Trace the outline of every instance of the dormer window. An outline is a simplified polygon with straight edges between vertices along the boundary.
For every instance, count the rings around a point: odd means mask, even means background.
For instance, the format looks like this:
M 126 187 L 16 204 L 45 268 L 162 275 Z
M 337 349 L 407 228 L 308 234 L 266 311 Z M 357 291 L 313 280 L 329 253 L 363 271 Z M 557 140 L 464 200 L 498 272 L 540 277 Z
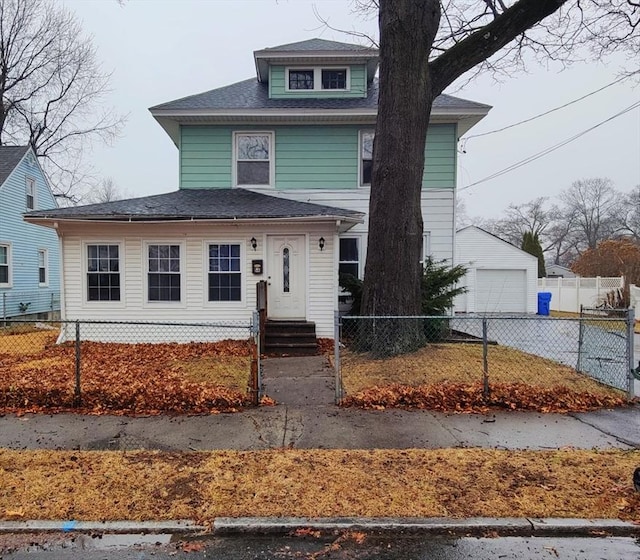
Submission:
M 306 68 L 286 68 L 286 91 L 350 91 L 350 71 L 349 67 L 323 68 L 317 67 L 312 69 Z
M 314 90 L 314 70 L 289 70 L 289 90 Z
M 346 69 L 322 69 L 322 89 L 329 90 L 335 89 L 342 90 L 347 89 L 347 73 Z

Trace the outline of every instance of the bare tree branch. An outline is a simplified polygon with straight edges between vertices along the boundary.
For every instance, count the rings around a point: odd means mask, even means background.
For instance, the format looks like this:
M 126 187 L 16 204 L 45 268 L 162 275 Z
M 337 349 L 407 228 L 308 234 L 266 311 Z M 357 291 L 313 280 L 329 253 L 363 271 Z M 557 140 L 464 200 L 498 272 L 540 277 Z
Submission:
M 70 187 L 77 188 L 77 178 L 82 175 L 77 168 L 84 149 L 94 141 L 111 142 L 119 133 L 125 118 L 102 106 L 108 91 L 110 74 L 103 71 L 97 61 L 95 50 L 89 39 L 85 38 L 75 17 L 65 9 L 45 0 L 0 0 L 0 143 L 30 144 L 41 159 L 46 170 L 58 180 L 52 182 L 53 189 L 71 200 Z

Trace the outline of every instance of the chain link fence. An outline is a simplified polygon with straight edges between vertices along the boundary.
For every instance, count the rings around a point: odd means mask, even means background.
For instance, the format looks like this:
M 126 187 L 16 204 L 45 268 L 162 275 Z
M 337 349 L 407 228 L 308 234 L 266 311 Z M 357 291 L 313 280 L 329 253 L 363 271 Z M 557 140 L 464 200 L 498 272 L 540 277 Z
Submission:
M 583 392 L 605 391 L 611 388 L 624 392 L 628 398 L 633 398 L 633 310 L 614 311 L 586 310 L 580 317 L 566 318 L 526 315 L 522 316 L 376 317 L 337 317 L 336 331 L 339 342 L 335 348 L 335 361 L 337 385 L 337 400 L 370 388 L 396 384 L 410 386 L 460 384 L 481 384 L 486 397 L 494 387 L 517 384 L 551 390 Z
M 246 322 L 194 323 L 87 321 L 42 321 L 6 320 L 0 330 L 0 408 L 7 410 L 50 410 L 75 408 L 96 413 L 200 413 L 235 410 L 245 406 L 258 403 L 260 382 L 260 357 L 257 350 L 258 327 L 255 319 Z

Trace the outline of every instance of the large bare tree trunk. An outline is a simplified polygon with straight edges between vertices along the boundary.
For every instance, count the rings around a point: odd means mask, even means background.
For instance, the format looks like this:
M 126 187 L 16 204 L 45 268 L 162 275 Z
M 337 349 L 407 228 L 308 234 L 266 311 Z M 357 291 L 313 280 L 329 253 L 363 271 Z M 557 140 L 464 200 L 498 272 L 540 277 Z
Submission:
M 423 223 L 420 206 L 426 135 L 433 97 L 428 62 L 428 57 L 439 24 L 440 8 L 438 0 L 381 0 L 379 15 L 381 33 L 378 119 L 375 134 L 369 216 L 368 250 L 365 270 L 362 315 L 420 315 L 420 257 L 423 233 Z M 385 327 L 384 340 L 374 342 L 374 345 L 384 344 L 391 349 L 384 353 L 395 353 L 408 350 L 418 345 L 422 337 L 419 329 L 411 329 L 415 334 L 408 334 L 399 322 Z

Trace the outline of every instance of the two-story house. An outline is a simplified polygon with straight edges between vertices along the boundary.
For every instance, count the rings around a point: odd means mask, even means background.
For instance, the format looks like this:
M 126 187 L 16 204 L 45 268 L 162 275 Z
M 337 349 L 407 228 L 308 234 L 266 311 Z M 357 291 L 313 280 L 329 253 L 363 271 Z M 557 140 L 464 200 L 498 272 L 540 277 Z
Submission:
M 367 248 L 367 216 L 371 175 L 373 138 L 377 109 L 377 49 L 316 39 L 255 51 L 256 76 L 234 84 L 152 107 L 150 111 L 179 149 L 179 191 L 166 194 L 27 215 L 30 222 L 57 227 L 64 251 L 64 316 L 70 319 L 222 320 L 248 319 L 256 306 L 256 282 L 268 281 L 268 318 L 279 320 L 303 320 L 315 323 L 318 336 L 333 337 L 333 317 L 339 297 L 338 270 L 362 276 Z M 488 113 L 488 106 L 442 94 L 434 103 L 427 139 L 422 206 L 425 226 L 423 251 L 439 259 L 453 259 L 457 139 Z
M 55 208 L 57 205 L 46 177 L 32 149 L 27 146 L 0 146 L 0 326 L 3 319 L 12 318 L 20 319 L 41 317 L 48 318 L 59 309 L 59 243 L 55 231 L 23 221 L 23 213 L 44 208 Z

